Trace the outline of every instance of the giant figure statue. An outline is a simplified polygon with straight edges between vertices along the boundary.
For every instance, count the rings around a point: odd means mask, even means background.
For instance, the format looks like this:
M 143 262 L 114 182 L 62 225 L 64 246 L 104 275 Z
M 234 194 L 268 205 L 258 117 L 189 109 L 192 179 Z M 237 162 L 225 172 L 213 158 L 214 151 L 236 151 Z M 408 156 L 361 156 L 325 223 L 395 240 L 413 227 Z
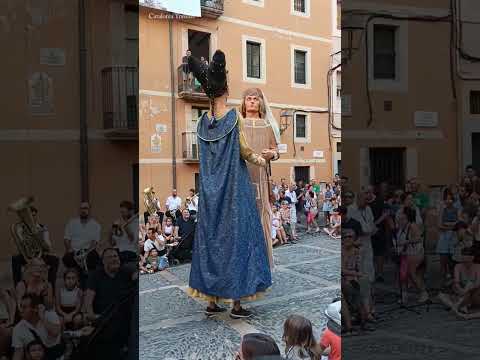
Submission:
M 214 55 L 209 66 L 192 56 L 189 59 L 190 68 L 210 100 L 210 112 L 203 115 L 199 121 L 197 130 L 199 147 L 200 173 L 198 219 L 193 247 L 192 262 L 189 283 L 189 295 L 209 301 L 206 315 L 213 315 L 227 310 L 216 304 L 220 301 L 234 303 L 230 316 L 234 318 L 242 318 L 251 316 L 251 312 L 241 307 L 240 300 L 253 300 L 271 286 L 271 276 L 265 238 L 256 204 L 256 197 L 248 171 L 246 162 L 265 168 L 273 156 L 269 153 L 260 156 L 250 148 L 245 138 L 242 115 L 235 109 L 227 109 L 228 88 L 225 55 L 219 49 Z

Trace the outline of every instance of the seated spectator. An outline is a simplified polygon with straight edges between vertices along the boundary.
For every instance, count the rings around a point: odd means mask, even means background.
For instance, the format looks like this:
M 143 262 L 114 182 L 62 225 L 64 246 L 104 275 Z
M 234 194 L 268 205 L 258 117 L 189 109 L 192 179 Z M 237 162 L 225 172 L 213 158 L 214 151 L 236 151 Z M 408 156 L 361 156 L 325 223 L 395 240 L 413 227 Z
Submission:
M 23 276 L 23 280 L 18 283 L 16 288 L 17 302 L 19 304 L 24 295 L 29 294 L 34 295 L 41 298 L 42 304 L 46 306 L 47 310 L 53 308 L 53 286 L 48 281 L 48 269 L 44 261 L 40 258 L 36 258 L 31 260 L 25 269 Z
M 283 227 L 282 224 L 280 213 L 277 206 L 273 204 L 272 209 L 272 235 L 273 243 L 272 243 L 274 246 L 278 244 L 282 245 L 287 243 L 287 236 Z
M 171 252 L 169 254 L 169 258 L 176 260 L 181 263 L 191 261 L 192 255 L 192 250 L 196 227 L 196 223 L 194 219 L 191 215 L 191 212 L 187 209 L 182 210 L 182 216 L 177 222 L 174 233 L 178 245 L 172 248 Z
M 101 359 L 120 359 L 123 355 L 123 351 L 127 345 L 130 328 L 131 314 L 133 310 L 133 299 L 132 294 L 138 293 L 138 274 L 137 270 L 127 266 L 121 266 L 119 254 L 118 250 L 114 248 L 108 248 L 103 252 L 102 257 L 103 267 L 99 268 L 94 272 L 89 275 L 85 300 L 85 307 L 87 320 L 92 321 L 99 325 L 99 333 L 97 334 L 95 344 L 89 347 L 88 353 L 95 354 L 94 358 Z M 105 317 L 109 321 L 102 321 Z M 122 327 L 117 325 L 122 323 Z
M 324 228 L 324 231 L 329 235 L 336 239 L 340 239 L 341 223 L 341 217 L 339 212 L 337 208 L 336 210 L 331 213 L 330 220 L 330 226 Z
M 240 348 L 235 357 L 235 360 L 266 360 L 268 359 L 272 360 L 281 359 L 280 352 L 279 348 L 275 342 L 270 336 L 258 333 L 250 333 L 243 336 L 241 341 Z
M 156 248 L 152 248 L 149 252 L 145 257 L 145 261 L 141 264 L 140 269 L 141 274 L 145 274 L 146 273 L 151 274 L 156 272 L 165 268 L 166 267 L 162 266 L 161 259 Z
M 74 316 L 81 311 L 83 293 L 79 286 L 79 276 L 76 269 L 67 269 L 64 274 L 64 282 L 63 287 L 57 286 L 56 291 L 56 306 L 57 314 L 63 318 L 64 325 L 66 329 L 72 328 Z
M 26 352 L 27 345 L 34 341 L 42 343 L 46 351 L 46 359 L 50 360 L 57 359 L 62 359 L 65 351 L 65 347 L 61 339 L 61 323 L 59 318 L 55 311 L 47 310 L 42 303 L 42 297 L 27 293 L 21 299 L 20 303 L 21 321 L 14 327 L 12 337 L 12 346 L 14 350 L 13 360 L 20 360 L 27 359 Z
M 319 353 L 317 344 L 314 336 L 312 323 L 307 319 L 298 315 L 290 315 L 284 323 L 284 329 L 282 338 L 286 345 L 285 350 L 286 360 L 299 360 L 303 359 L 316 360 L 320 360 L 321 354 Z
M 25 351 L 26 359 L 28 360 L 48 360 L 47 358 L 46 349 L 43 344 L 42 342 L 35 340 L 26 345 Z
M 15 323 L 16 307 L 15 297 L 12 291 L 3 289 L 0 292 L 0 359 L 3 357 L 9 357 L 11 350 L 11 344 L 12 328 Z
M 287 201 L 283 201 L 280 210 L 279 210 L 281 222 L 288 240 L 293 243 L 293 238 L 291 228 L 291 213 L 290 206 Z
M 166 243 L 167 244 L 176 242 L 175 241 L 174 231 L 175 227 L 172 218 L 169 217 L 168 216 L 162 229 L 162 233 Z

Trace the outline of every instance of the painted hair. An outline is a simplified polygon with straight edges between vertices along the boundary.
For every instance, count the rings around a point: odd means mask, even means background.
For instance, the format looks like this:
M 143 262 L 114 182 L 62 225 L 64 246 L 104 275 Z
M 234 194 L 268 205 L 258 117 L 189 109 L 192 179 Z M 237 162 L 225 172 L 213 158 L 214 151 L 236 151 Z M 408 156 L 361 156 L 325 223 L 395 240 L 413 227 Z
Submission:
M 266 116 L 266 110 L 265 103 L 262 91 L 258 88 L 249 88 L 243 93 L 242 97 L 242 101 L 240 110 L 243 117 L 246 117 L 246 109 L 245 100 L 247 96 L 257 96 L 259 100 L 259 109 L 260 117 L 264 119 Z

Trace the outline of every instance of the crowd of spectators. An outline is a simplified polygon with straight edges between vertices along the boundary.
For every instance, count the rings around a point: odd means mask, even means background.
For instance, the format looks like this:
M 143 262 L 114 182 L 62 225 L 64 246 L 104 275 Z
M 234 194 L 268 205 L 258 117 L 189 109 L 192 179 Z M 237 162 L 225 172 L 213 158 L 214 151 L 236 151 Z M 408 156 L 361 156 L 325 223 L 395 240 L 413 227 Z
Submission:
M 449 307 L 459 318 L 466 319 L 480 317 L 480 202 L 480 179 L 470 165 L 456 184 L 430 188 L 412 178 L 403 186 L 395 186 L 387 182 L 371 186 L 356 194 L 347 188 L 342 193 L 342 204 L 339 208 L 341 219 L 342 255 L 342 284 L 344 327 L 344 334 L 354 334 L 365 331 L 375 331 L 377 319 L 375 310 L 378 298 L 374 290 L 377 284 L 391 288 L 398 294 L 398 302 L 404 306 L 430 303 L 437 299 Z M 391 265 L 392 276 L 385 276 L 385 265 Z
M 23 253 L 12 256 L 13 286 L 0 290 L 0 360 L 26 360 L 81 359 L 95 354 L 103 359 L 125 359 L 128 354 L 129 330 L 132 319 L 132 298 L 137 291 L 136 255 L 133 264 L 131 251 L 135 256 L 138 221 L 131 202 L 124 201 L 119 205 L 120 216 L 103 235 L 101 226 L 91 215 L 90 203 L 80 203 L 79 215 L 69 220 L 65 226 L 63 255 L 56 252 L 47 226 L 40 221 L 38 209 L 33 206 L 28 208 L 38 228 L 38 236 L 47 246 L 42 256 L 26 259 Z M 122 321 L 125 326 L 109 327 L 111 321 Z M 89 347 L 83 346 L 88 341 Z

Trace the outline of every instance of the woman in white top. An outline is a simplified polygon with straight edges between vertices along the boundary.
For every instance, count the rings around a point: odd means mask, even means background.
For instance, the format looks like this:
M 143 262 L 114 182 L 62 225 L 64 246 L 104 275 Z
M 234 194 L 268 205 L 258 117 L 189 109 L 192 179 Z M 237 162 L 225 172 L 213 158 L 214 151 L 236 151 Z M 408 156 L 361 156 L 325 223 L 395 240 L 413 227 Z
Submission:
M 163 227 L 162 233 L 166 243 L 173 243 L 174 241 L 174 227 L 173 222 L 171 218 L 167 218 Z

